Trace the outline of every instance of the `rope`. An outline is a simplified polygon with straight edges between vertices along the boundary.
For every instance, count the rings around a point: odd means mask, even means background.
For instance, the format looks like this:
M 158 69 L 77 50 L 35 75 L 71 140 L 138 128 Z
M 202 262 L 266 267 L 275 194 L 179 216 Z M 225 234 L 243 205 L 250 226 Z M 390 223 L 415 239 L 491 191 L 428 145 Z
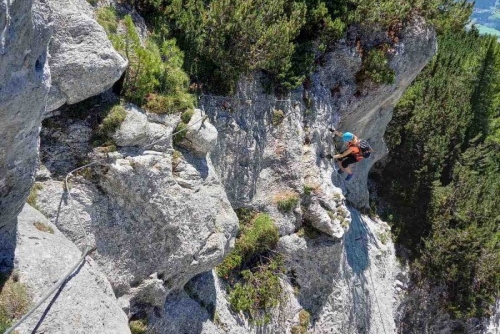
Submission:
M 82 222 L 74 206 L 73 199 L 70 190 L 68 182 L 73 173 L 84 168 L 97 164 L 99 162 L 94 162 L 75 169 L 71 171 L 66 175 L 65 180 L 65 185 L 68 195 L 70 202 L 70 206 L 73 212 L 77 218 L 79 225 L 82 230 L 85 237 L 85 249 L 79 259 L 67 272 L 58 282 L 54 284 L 50 290 L 44 295 L 42 297 L 30 310 L 5 332 L 5 334 L 9 334 L 13 332 L 13 330 L 21 324 L 57 290 L 65 283 L 78 266 L 79 267 L 91 250 L 91 247 L 88 242 L 88 235 L 85 230 L 83 226 Z
M 20 325 L 33 313 L 57 290 L 64 284 L 73 273 L 82 263 L 87 255 L 93 251 L 89 243 L 88 235 L 85 230 L 81 219 L 79 216 L 74 204 L 69 185 L 69 180 L 73 175 L 76 172 L 94 165 L 100 165 L 104 166 L 107 164 L 96 161 L 77 168 L 68 173 L 65 178 L 65 188 L 67 192 L 70 204 L 70 207 L 74 215 L 77 219 L 80 227 L 85 238 L 85 248 L 79 260 L 67 271 L 65 275 L 54 284 L 40 299 L 30 310 L 8 329 L 4 334 L 9 334 Z M 143 146 L 144 149 L 153 145 L 165 139 L 167 139 L 192 127 L 200 122 L 203 122 L 209 117 L 205 115 L 201 118 L 184 129 L 178 131 L 166 136 L 164 136 L 150 144 Z

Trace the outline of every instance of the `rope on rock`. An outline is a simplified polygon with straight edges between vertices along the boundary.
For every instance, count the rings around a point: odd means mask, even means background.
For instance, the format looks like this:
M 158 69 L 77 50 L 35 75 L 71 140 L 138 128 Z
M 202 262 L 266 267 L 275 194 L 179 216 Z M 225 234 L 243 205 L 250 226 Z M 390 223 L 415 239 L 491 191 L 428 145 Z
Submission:
M 83 232 L 85 237 L 85 248 L 81 256 L 78 261 L 74 264 L 58 282 L 53 285 L 51 289 L 47 292 L 42 297 L 30 310 L 5 332 L 5 334 L 9 334 L 22 323 L 37 309 L 57 290 L 66 282 L 71 275 L 81 264 L 85 259 L 85 258 L 92 250 L 89 244 L 88 239 L 88 235 L 85 230 L 83 226 L 82 222 L 74 206 L 73 199 L 70 191 L 69 184 L 69 180 L 73 173 L 92 165 L 98 164 L 98 162 L 94 162 L 75 169 L 71 171 L 66 175 L 65 180 L 65 188 L 67 192 L 69 199 L 71 209 L 78 220 L 79 225 Z
M 82 222 L 74 205 L 74 204 L 69 185 L 69 180 L 73 175 L 73 173 L 92 166 L 97 165 L 105 166 L 105 163 L 96 161 L 77 168 L 69 172 L 65 178 L 65 186 L 68 196 L 71 210 L 76 218 L 85 238 L 85 248 L 79 260 L 67 271 L 65 275 L 54 284 L 40 299 L 32 308 L 7 330 L 4 334 L 10 334 L 19 326 L 44 303 L 56 290 L 60 289 L 63 284 L 68 281 L 68 280 L 73 273 L 82 263 L 89 254 L 95 250 L 90 246 L 89 239 Z M 177 134 L 187 130 L 200 122 L 203 122 L 209 117 L 205 115 L 185 129 L 174 132 L 169 135 L 163 136 L 159 139 L 142 147 L 144 149 L 150 147 L 161 141 L 172 137 Z

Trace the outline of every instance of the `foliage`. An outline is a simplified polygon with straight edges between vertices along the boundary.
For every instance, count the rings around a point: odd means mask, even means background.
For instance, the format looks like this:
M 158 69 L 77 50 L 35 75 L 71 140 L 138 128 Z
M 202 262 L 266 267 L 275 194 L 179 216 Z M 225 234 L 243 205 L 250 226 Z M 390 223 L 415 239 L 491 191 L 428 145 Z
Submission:
M 138 319 L 140 320 L 136 320 L 130 321 L 129 326 L 130 329 L 132 334 L 142 334 L 146 333 L 148 327 L 147 326 L 147 319 Z
M 96 12 L 96 17 L 97 21 L 104 29 L 108 34 L 115 34 L 117 33 L 118 25 L 118 21 L 116 11 L 114 7 L 109 6 L 107 7 L 100 7 Z
M 274 199 L 276 203 L 279 210 L 283 212 L 289 212 L 294 208 L 296 207 L 299 201 L 299 195 L 294 192 L 287 191 L 287 192 L 280 193 L 276 195 Z
M 416 15 L 422 15 L 440 30 L 452 29 L 460 30 L 468 20 L 473 6 L 466 1 L 436 0 L 423 0 L 402 2 L 393 0 L 381 0 L 375 4 L 369 0 L 309 0 L 303 1 L 265 0 L 128 0 L 144 15 L 152 30 L 157 41 L 175 38 L 186 55 L 185 68 L 197 86 L 209 91 L 222 94 L 229 94 L 235 90 L 236 80 L 254 70 L 259 70 L 266 74 L 268 86 L 279 93 L 298 87 L 314 69 L 324 52 L 343 35 L 348 25 L 355 24 L 378 26 L 382 29 L 388 29 L 397 22 L 407 23 Z
M 256 321 L 269 321 L 267 313 L 273 307 L 277 305 L 281 291 L 279 280 L 276 274 L 283 271 L 281 258 L 272 252 L 275 248 L 279 238 L 278 230 L 269 216 L 263 213 L 256 213 L 247 209 L 238 210 L 241 230 L 237 238 L 234 249 L 216 269 L 218 276 L 228 281 L 230 285 L 229 298 L 232 308 L 236 311 L 243 311 Z
M 388 46 L 384 45 L 381 49 L 373 49 L 367 52 L 363 59 L 362 66 L 361 70 L 357 73 L 356 78 L 358 83 L 363 82 L 368 79 L 377 84 L 390 84 L 394 83 L 395 77 L 395 71 L 389 67 L 387 56 L 387 52 L 385 50 Z
M 417 275 L 447 288 L 442 300 L 443 305 L 457 317 L 481 317 L 487 313 L 489 304 L 500 292 L 500 235 L 497 227 L 500 215 L 496 203 L 500 190 L 499 165 L 500 158 L 497 127 L 500 117 L 500 95 L 498 87 L 500 80 L 500 50 L 495 38 L 479 36 L 475 29 L 468 32 L 443 34 L 439 39 L 440 51 L 405 93 L 395 109 L 393 118 L 385 135 L 390 149 L 390 160 L 381 175 L 379 196 L 390 204 L 391 219 L 397 243 L 402 244 L 412 252 Z
M 277 274 L 283 271 L 280 257 L 276 257 L 266 264 L 258 266 L 256 270 L 252 271 L 247 269 L 241 272 L 242 278 L 242 282 L 237 282 L 229 294 L 229 301 L 233 309 L 237 312 L 241 311 L 247 313 L 255 320 L 266 323 L 270 321 L 269 312 L 272 308 L 277 306 L 279 302 L 281 293 L 281 288 L 280 281 Z M 261 319 L 261 313 L 265 313 Z
M 283 120 L 285 116 L 284 112 L 280 109 L 273 109 L 272 120 L 272 124 L 275 126 L 277 126 L 282 123 Z
M 119 127 L 121 123 L 125 120 L 127 114 L 123 106 L 119 104 L 112 106 L 109 112 L 98 127 L 98 131 L 101 135 L 105 136 L 109 136 L 113 134 Z
M 125 74 L 121 93 L 126 99 L 155 113 L 171 113 L 194 108 L 194 97 L 188 93 L 189 78 L 182 68 L 184 56 L 173 39 L 164 39 L 157 43 L 153 39 L 149 38 L 142 42 L 135 28 L 131 16 L 127 15 L 120 21 L 112 7 L 103 7 L 98 10 L 97 15 L 98 22 L 104 27 L 115 48 L 129 60 L 129 66 Z M 121 22 L 126 30 L 123 35 L 117 33 L 117 27 Z
M 25 285 L 20 282 L 16 274 L 8 275 L 0 272 L 0 333 L 6 331 L 12 324 L 15 319 L 20 317 L 27 312 L 31 302 Z
M 42 222 L 38 221 L 33 224 L 38 230 L 39 230 L 43 232 L 48 232 L 46 233 L 54 234 L 54 230 L 48 225 Z

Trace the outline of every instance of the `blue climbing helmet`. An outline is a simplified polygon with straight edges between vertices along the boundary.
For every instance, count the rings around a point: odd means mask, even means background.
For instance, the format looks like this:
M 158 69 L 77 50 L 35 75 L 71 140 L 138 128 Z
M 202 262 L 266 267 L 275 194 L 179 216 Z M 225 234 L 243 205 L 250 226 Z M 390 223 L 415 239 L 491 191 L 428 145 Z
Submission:
M 354 139 L 354 135 L 353 134 L 349 132 L 344 132 L 346 133 L 343 133 L 342 137 L 344 142 L 346 142 L 350 141 Z

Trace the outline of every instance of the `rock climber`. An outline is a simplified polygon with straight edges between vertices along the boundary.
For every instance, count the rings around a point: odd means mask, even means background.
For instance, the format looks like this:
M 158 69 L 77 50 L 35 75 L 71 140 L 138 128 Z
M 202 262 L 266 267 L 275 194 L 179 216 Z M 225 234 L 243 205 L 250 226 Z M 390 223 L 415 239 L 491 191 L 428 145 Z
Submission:
M 345 132 L 343 133 L 334 129 L 333 132 L 336 136 L 340 136 L 347 145 L 347 149 L 341 153 L 333 156 L 336 160 L 339 167 L 338 173 L 341 174 L 345 171 L 348 174 L 344 181 L 349 181 L 353 177 L 353 173 L 351 169 L 350 165 L 360 161 L 363 159 L 363 155 L 361 151 L 359 138 L 350 132 Z

